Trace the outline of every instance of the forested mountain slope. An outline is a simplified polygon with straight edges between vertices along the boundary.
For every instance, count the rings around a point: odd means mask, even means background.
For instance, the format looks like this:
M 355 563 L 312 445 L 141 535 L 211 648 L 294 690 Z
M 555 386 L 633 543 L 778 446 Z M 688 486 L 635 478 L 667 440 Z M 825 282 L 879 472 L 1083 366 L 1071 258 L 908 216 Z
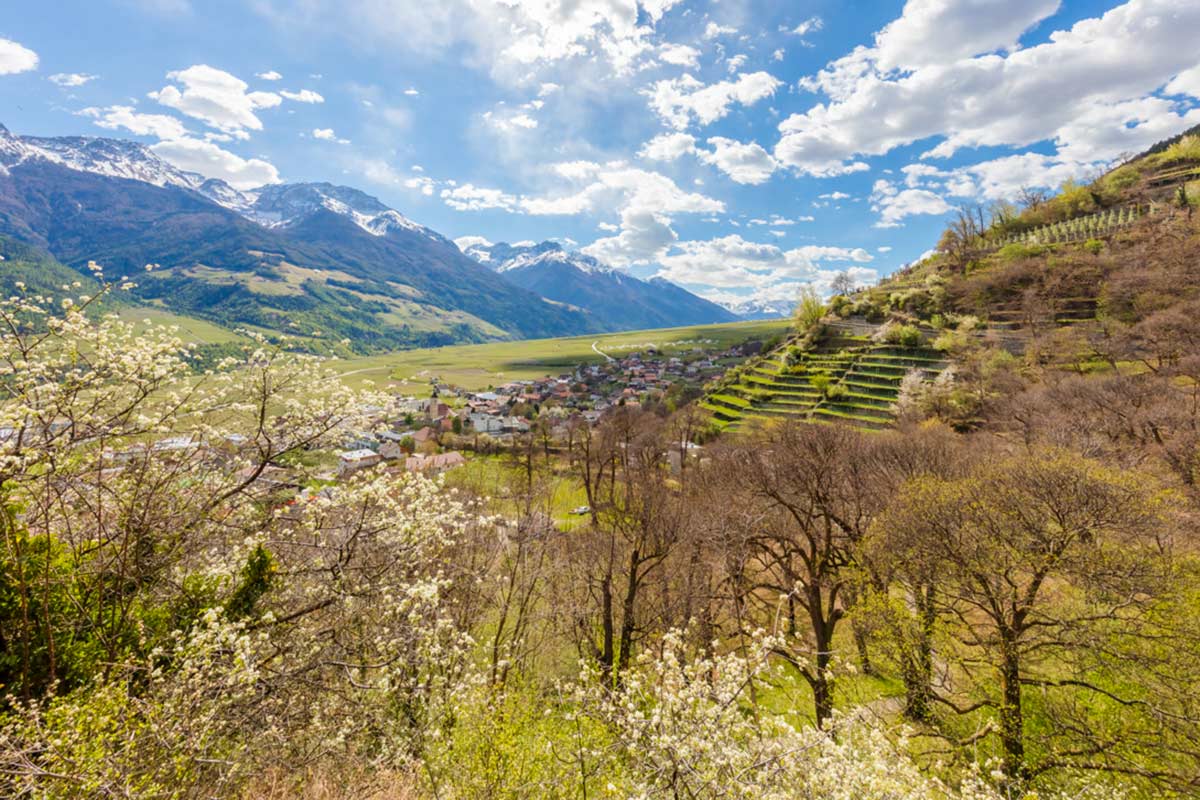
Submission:
M 697 296 L 679 286 L 660 278 L 641 280 L 625 272 L 611 268 L 584 254 L 565 250 L 558 243 L 549 241 L 534 245 L 513 246 L 504 243 L 469 246 L 465 252 L 493 269 L 506 281 L 534 292 L 546 298 L 586 310 L 607 330 L 633 330 L 736 321 L 739 317 L 723 307 Z
M 442 236 L 409 220 L 358 190 L 324 184 L 290 184 L 244 193 L 174 169 L 137 144 L 94 138 L 25 139 L 0 128 L 0 234 L 34 245 L 70 267 L 83 271 L 89 259 L 103 263 L 111 276 L 138 275 L 138 296 L 226 325 L 244 325 L 306 337 L 316 345 L 348 338 L 358 351 L 513 337 L 541 337 L 595 331 L 599 325 L 584 313 L 542 300 L 536 294 L 499 280 Z

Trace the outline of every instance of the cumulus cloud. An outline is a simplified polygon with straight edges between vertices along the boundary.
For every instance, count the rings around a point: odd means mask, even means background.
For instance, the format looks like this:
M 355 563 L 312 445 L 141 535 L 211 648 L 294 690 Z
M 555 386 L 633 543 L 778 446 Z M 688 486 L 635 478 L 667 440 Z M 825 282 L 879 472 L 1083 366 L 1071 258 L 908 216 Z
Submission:
M 538 127 L 538 121 L 523 110 L 499 108 L 482 113 L 482 119 L 496 130 L 505 133 L 512 133 L 524 130 L 531 130 Z
M 742 184 L 757 185 L 766 182 L 776 170 L 777 163 L 770 153 L 755 142 L 744 143 L 722 137 L 714 137 L 707 140 L 707 144 L 712 147 L 712 151 L 698 150 L 699 160 L 718 168 L 736 182 Z
M 860 156 L 879 155 L 927 138 L 942 137 L 927 157 L 948 157 L 962 148 L 982 146 L 1023 146 L 1045 140 L 1055 141 L 1062 160 L 1109 159 L 1121 152 L 1137 150 L 1199 119 L 1200 113 L 1151 95 L 1163 86 L 1180 80 L 1180 90 L 1193 88 L 1187 75 L 1198 63 L 1190 33 L 1200 27 L 1200 5 L 1188 0 L 1130 0 L 1099 17 L 1080 20 L 1067 30 L 1054 31 L 1046 43 L 1019 49 L 1019 36 L 1058 9 L 1058 0 L 1022 0 L 1001 4 L 911 0 L 900 17 L 878 34 L 872 47 L 860 47 L 803 83 L 805 88 L 826 94 L 831 100 L 781 121 L 775 158 L 801 172 L 816 175 L 838 174 Z
M 262 80 L 273 81 L 281 80 L 283 76 L 278 72 L 274 70 L 269 70 L 265 72 L 256 73 L 256 77 Z
M 307 89 L 303 89 L 297 92 L 282 89 L 279 93 L 282 97 L 294 101 L 309 104 L 319 104 L 324 102 L 324 97 L 320 94 L 314 91 Z
M 515 210 L 518 205 L 518 198 L 496 189 L 477 187 L 469 183 L 441 190 L 441 197 L 448 207 L 461 211 L 478 211 L 492 209 L 498 209 L 510 211 Z
M 606 73 L 631 74 L 635 67 L 653 58 L 657 48 L 651 41 L 655 25 L 681 0 L 508 0 L 440 0 L 436 2 L 396 2 L 392 0 L 309 0 L 301 5 L 283 0 L 259 0 L 254 8 L 283 26 L 302 26 L 314 30 L 339 30 L 357 41 L 368 40 L 416 52 L 440 55 L 463 44 L 470 60 L 489 67 L 493 77 L 515 83 L 526 83 L 534 73 L 572 61 L 582 64 L 594 60 Z
M 872 209 L 880 213 L 880 217 L 874 226 L 882 228 L 899 227 L 904 218 L 915 215 L 944 214 L 953 210 L 952 206 L 940 195 L 930 190 L 921 188 L 910 188 L 900 189 L 891 182 L 882 179 L 875 182 L 871 197 Z
M 790 33 L 803 38 L 810 33 L 820 31 L 823 27 L 823 22 L 821 18 L 817 16 L 813 16 L 800 23 L 794 28 L 790 30 Z
M 433 196 L 437 185 L 436 181 L 424 175 L 414 175 L 404 180 L 403 184 L 406 188 L 416 190 L 425 196 Z
M 168 115 L 140 113 L 131 106 L 116 105 L 105 108 L 88 107 L 78 113 L 93 118 L 97 126 L 109 130 L 119 130 L 123 129 L 140 136 L 152 136 L 159 139 L 180 139 L 188 136 L 188 132 L 182 122 Z
M 350 144 L 349 140 L 338 137 L 333 129 L 329 128 L 312 129 L 312 135 L 315 139 L 334 142 L 342 145 Z
M 701 52 L 696 48 L 686 45 L 669 43 L 660 46 L 658 52 L 659 59 L 666 63 L 681 66 L 695 68 L 699 67 L 699 59 Z
M 693 119 L 700 125 L 707 125 L 727 115 L 733 103 L 749 106 L 773 94 L 782 83 L 768 73 L 762 71 L 740 75 L 735 79 L 706 85 L 691 75 L 685 75 L 678 78 L 658 81 L 642 93 L 649 98 L 651 107 L 665 123 L 679 130 L 686 129 Z
M 715 39 L 727 35 L 732 35 L 737 33 L 737 28 L 730 26 L 723 26 L 713 21 L 709 21 L 706 26 L 703 35 L 704 39 Z
M 440 196 L 450 207 L 460 210 L 500 209 L 541 216 L 572 215 L 606 213 L 614 209 L 620 214 L 620 226 L 602 223 L 601 229 L 616 235 L 598 239 L 582 250 L 618 268 L 654 262 L 678 238 L 671 226 L 676 214 L 721 213 L 726 209 L 723 202 L 699 193 L 686 191 L 665 175 L 635 167 L 621 161 L 609 162 L 573 161 L 554 164 L 547 170 L 555 179 L 566 182 L 566 188 L 537 195 L 516 196 L 499 190 L 466 185 L 444 189 Z
M 725 288 L 765 287 L 789 281 L 812 281 L 819 277 L 821 265 L 828 262 L 849 262 L 868 263 L 874 259 L 864 248 L 812 245 L 785 250 L 774 244 L 753 242 L 735 234 L 708 240 L 679 241 L 659 261 L 661 268 L 658 275 L 678 283 Z
M 278 106 L 281 102 L 281 96 L 272 92 L 249 91 L 246 83 L 230 73 L 202 64 L 167 73 L 167 78 L 178 85 L 168 85 L 157 91 L 150 92 L 148 96 L 161 104 L 201 121 L 210 126 L 239 138 L 247 138 L 247 130 L 259 131 L 263 126 L 255 111 Z
M 659 134 L 644 144 L 637 155 L 642 158 L 659 161 L 673 161 L 687 154 L 695 152 L 696 146 L 696 140 L 692 135 L 684 133 L 675 132 Z
M 210 142 L 185 138 L 159 142 L 149 148 L 158 156 L 184 170 L 223 180 L 238 190 L 245 190 L 280 181 L 279 173 L 271 163 L 258 158 L 244 159 Z
M 81 86 L 97 78 L 99 76 L 83 73 L 57 73 L 49 76 L 48 80 L 63 88 L 73 88 Z
M 0 75 L 14 74 L 32 70 L 36 68 L 39 62 L 38 55 L 33 51 L 14 41 L 4 38 L 0 38 Z

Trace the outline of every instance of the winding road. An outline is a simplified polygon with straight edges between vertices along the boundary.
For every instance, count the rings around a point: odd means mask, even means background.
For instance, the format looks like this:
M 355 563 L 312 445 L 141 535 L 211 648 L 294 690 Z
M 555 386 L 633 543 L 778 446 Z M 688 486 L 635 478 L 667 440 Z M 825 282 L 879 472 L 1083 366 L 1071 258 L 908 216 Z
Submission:
M 605 358 L 609 362 L 614 362 L 617 360 L 602 351 L 598 347 L 598 340 L 592 343 L 591 347 L 593 351 Z

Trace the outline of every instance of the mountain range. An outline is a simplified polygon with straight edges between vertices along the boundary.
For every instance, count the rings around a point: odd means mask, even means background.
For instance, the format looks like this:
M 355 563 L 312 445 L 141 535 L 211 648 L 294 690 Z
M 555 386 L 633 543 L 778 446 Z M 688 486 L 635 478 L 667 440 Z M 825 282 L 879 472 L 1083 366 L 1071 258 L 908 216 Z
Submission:
M 631 330 L 734 321 L 739 318 L 727 309 L 697 296 L 666 280 L 658 278 L 642 280 L 622 271 L 607 266 L 585 254 L 566 250 L 558 242 L 546 241 L 539 244 L 525 243 L 469 244 L 463 251 L 481 263 L 492 268 L 506 280 L 548 299 L 587 309 L 608 330 Z
M 136 301 L 224 325 L 292 335 L 299 344 L 321 351 L 347 339 L 358 352 L 498 339 L 549 337 L 611 330 L 733 320 L 736 316 L 665 281 L 643 281 L 605 269 L 581 255 L 546 247 L 544 254 L 514 253 L 506 261 L 526 256 L 529 263 L 499 272 L 461 251 L 452 241 L 354 188 L 326 183 L 274 184 L 243 192 L 224 182 L 176 168 L 139 143 L 108 138 L 15 136 L 0 124 L 0 236 L 32 247 L 82 273 L 90 259 L 101 263 L 110 277 L 137 276 Z

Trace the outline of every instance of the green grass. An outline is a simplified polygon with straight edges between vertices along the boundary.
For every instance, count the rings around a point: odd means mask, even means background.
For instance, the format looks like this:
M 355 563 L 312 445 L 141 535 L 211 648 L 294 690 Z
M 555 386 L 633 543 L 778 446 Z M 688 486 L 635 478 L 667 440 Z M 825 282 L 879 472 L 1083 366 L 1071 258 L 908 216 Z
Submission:
M 731 323 L 548 339 L 513 341 L 408 350 L 343 360 L 336 365 L 351 385 L 360 385 L 367 379 L 380 386 L 390 383 L 405 394 L 426 395 L 430 390 L 430 381 L 433 377 L 470 390 L 479 390 L 514 380 L 533 379 L 567 373 L 580 363 L 601 363 L 605 359 L 592 348 L 593 343 L 607 355 L 617 358 L 654 346 L 664 353 L 677 354 L 697 348 L 710 352 L 722 350 L 733 344 L 752 339 L 766 339 L 786 332 L 791 326 L 789 319 Z
M 178 336 L 186 342 L 196 344 L 220 344 L 232 342 L 249 342 L 250 340 L 232 330 L 207 321 L 176 314 L 166 310 L 142 306 L 120 308 L 116 313 L 123 321 L 142 324 L 147 321 L 152 325 L 179 326 Z

